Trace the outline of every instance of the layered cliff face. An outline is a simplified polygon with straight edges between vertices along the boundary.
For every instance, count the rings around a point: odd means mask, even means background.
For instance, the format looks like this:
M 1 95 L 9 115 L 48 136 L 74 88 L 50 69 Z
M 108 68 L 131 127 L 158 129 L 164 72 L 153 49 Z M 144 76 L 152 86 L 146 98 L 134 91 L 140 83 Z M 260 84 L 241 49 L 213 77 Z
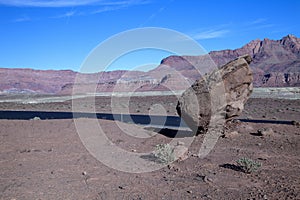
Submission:
M 254 77 L 254 87 L 279 87 L 300 86 L 300 39 L 292 35 L 288 35 L 280 40 L 272 40 L 268 39 L 260 40 L 254 40 L 239 49 L 231 50 L 213 51 L 209 53 L 210 58 L 213 60 L 216 66 L 221 66 L 238 57 L 247 54 L 253 58 L 253 62 L 249 65 L 252 69 Z M 193 58 L 186 56 L 171 56 L 164 59 L 161 64 L 170 66 L 175 69 L 188 78 L 194 80 L 200 78 L 194 67 L 186 60 L 199 60 L 203 59 L 203 56 L 197 56 Z M 154 70 L 161 70 L 159 67 Z M 209 63 L 207 68 L 211 68 Z M 206 60 L 209 60 L 206 55 Z M 207 72 L 200 72 L 203 74 Z
M 73 82 L 76 75 L 76 73 L 70 70 L 63 70 L 59 71 L 51 70 L 43 70 L 21 69 L 14 69 L 0 68 L 0 92 L 5 93 L 45 93 L 49 94 L 56 93 L 61 90 L 62 85 Z
M 253 61 L 250 65 L 253 71 L 254 75 L 254 86 L 259 87 L 277 87 L 300 86 L 300 39 L 292 35 L 288 35 L 280 40 L 272 40 L 266 39 L 262 40 L 255 40 L 251 42 L 239 49 L 234 50 L 214 51 L 209 53 L 212 58 L 216 63 L 218 65 L 222 65 L 238 56 L 248 54 L 253 57 Z
M 248 54 L 254 59 L 250 66 L 253 72 L 255 87 L 279 87 L 300 86 L 300 39 L 292 35 L 288 35 L 280 40 L 272 40 L 268 39 L 260 40 L 254 40 L 239 49 L 232 50 L 212 51 L 208 55 L 196 56 L 171 56 L 163 59 L 158 67 L 148 72 L 136 72 L 122 71 L 102 72 L 91 74 L 82 74 L 69 70 L 59 70 L 61 71 L 49 70 L 13 69 L 0 68 L 0 93 L 35 93 L 58 94 L 71 94 L 73 90 L 75 77 L 79 77 L 80 81 L 76 85 L 80 93 L 91 92 L 95 92 L 93 88 L 96 86 L 96 92 L 125 91 L 173 90 L 183 90 L 187 88 L 195 81 L 215 67 L 220 66 L 243 55 Z
M 74 82 L 77 76 L 82 82 L 88 85 L 98 83 L 96 84 L 114 83 L 124 75 L 127 71 L 122 71 L 104 72 L 89 74 L 82 74 L 69 70 L 44 70 L 22 69 L 16 69 L 0 68 L 0 93 L 15 93 L 13 94 L 23 93 L 58 94 L 58 93 L 65 94 L 71 94 Z

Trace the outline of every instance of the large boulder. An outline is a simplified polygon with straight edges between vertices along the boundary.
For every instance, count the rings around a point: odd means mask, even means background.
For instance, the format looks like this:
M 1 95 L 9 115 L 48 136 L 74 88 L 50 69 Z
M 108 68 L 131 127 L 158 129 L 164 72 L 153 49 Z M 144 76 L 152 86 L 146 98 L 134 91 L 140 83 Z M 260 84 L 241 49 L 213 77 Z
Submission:
M 249 55 L 244 55 L 232 61 L 202 77 L 202 78 L 194 82 L 194 84 L 183 93 L 178 102 L 177 109 L 178 114 L 182 117 L 188 126 L 196 133 L 206 133 L 213 120 L 214 121 L 224 122 L 228 120 L 240 115 L 244 108 L 244 105 L 248 99 L 253 89 L 253 77 L 249 65 L 252 59 Z

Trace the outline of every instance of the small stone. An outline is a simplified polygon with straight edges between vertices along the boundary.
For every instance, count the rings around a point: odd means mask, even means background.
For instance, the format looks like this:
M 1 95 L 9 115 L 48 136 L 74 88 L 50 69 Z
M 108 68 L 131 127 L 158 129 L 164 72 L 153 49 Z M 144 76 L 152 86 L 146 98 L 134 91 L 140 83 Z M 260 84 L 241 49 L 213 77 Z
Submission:
M 136 152 L 138 150 L 134 149 L 131 149 L 132 152 Z
M 231 131 L 233 132 L 225 133 L 224 137 L 227 138 L 233 138 L 238 136 L 240 134 L 236 131 Z
M 211 198 L 211 196 L 207 194 L 204 194 L 203 197 L 210 198 Z
M 167 167 L 169 168 L 167 169 L 171 169 L 170 170 L 174 168 L 174 165 L 173 164 L 169 164 Z
M 84 171 L 83 170 L 82 175 L 86 176 L 84 175 L 87 175 L 87 173 L 88 172 Z
M 166 167 L 168 167 L 168 169 L 176 171 L 180 171 L 180 169 L 173 164 L 170 164 Z
M 212 179 L 206 176 L 204 178 L 204 182 L 208 183 L 212 183 L 214 181 Z
M 205 176 L 200 174 L 197 174 L 195 178 L 195 180 L 202 181 L 204 181 Z
M 197 154 L 193 154 L 190 156 L 194 157 L 198 157 L 198 155 Z
M 290 122 L 292 123 L 292 125 L 296 126 L 300 126 L 300 122 L 292 120 L 294 121 Z
M 268 199 L 266 194 L 265 196 L 264 194 L 263 199 L 266 200 Z
M 32 150 L 23 149 L 25 150 L 21 150 L 20 153 L 28 153 Z
M 264 161 L 268 159 L 269 157 L 269 156 L 265 154 L 261 154 L 258 158 L 258 160 L 263 160 Z
M 194 193 L 190 190 L 188 190 L 187 193 L 191 194 Z
M 258 135 L 261 136 L 269 136 L 274 135 L 274 132 L 272 128 L 262 128 L 264 129 L 259 129 L 257 132 Z

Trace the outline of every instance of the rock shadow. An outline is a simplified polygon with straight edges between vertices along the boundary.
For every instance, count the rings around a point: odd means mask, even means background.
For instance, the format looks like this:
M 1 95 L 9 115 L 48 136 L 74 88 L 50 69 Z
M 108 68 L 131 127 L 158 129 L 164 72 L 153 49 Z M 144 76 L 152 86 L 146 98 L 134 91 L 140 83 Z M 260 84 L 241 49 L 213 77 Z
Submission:
M 140 158 L 153 162 L 157 162 L 160 160 L 153 154 L 148 154 L 146 155 L 141 155 Z
M 227 163 L 225 164 L 220 165 L 218 166 L 224 168 L 228 169 L 235 170 L 233 171 L 243 172 L 243 169 L 239 166 L 232 164 Z
M 261 137 L 263 135 L 261 133 L 255 132 L 251 132 L 250 135 L 257 136 Z
M 166 128 L 158 128 L 148 127 L 144 129 L 159 133 L 160 134 L 170 138 L 178 138 L 191 137 L 195 136 L 195 132 L 194 134 L 193 131 L 186 130 L 182 130 Z

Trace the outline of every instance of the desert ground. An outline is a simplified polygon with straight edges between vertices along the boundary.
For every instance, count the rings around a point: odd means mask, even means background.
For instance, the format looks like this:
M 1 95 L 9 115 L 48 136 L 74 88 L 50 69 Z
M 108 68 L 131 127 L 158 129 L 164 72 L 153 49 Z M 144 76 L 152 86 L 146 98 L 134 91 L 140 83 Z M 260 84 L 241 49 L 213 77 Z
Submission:
M 90 199 L 94 200 L 103 199 L 128 199 L 132 200 L 143 199 L 235 199 L 300 199 L 300 125 L 300 99 L 249 98 L 242 115 L 238 119 L 228 122 L 224 128 L 224 135 L 220 138 L 212 151 L 204 158 L 200 158 L 196 155 L 206 135 L 200 135 L 193 138 L 193 143 L 188 147 L 187 159 L 174 162 L 158 170 L 145 173 L 130 173 L 117 170 L 107 166 L 91 155 L 80 139 L 73 119 L 31 120 L 0 120 L 0 199 L 7 200 L 20 199 Z M 155 132 L 151 138 L 139 138 L 124 134 L 115 121 L 109 120 L 80 118 L 78 122 L 85 123 L 94 121 L 100 124 L 109 140 L 117 146 L 127 151 L 142 152 L 150 152 L 154 150 L 156 145 L 169 143 L 173 138 L 166 136 L 166 132 L 175 130 L 160 130 L 142 127 L 132 124 L 128 124 L 136 134 L 146 131 Z M 142 114 L 149 114 L 176 115 L 177 96 L 150 96 L 146 97 L 131 97 L 127 105 L 128 98 L 121 97 L 116 99 L 121 109 L 129 109 L 129 113 Z M 23 104 L 16 102 L 0 102 L 0 110 L 55 111 L 72 111 L 72 100 L 60 102 Z M 108 113 L 112 111 L 112 101 L 110 97 L 96 97 L 95 101 L 92 97 L 76 99 L 78 109 L 87 112 L 92 112 L 95 107 L 97 112 Z M 262 166 L 252 173 L 244 173 L 235 161 L 244 157 L 260 162 Z M 267 130 L 266 135 L 259 130 Z M 155 162 L 149 158 L 148 162 Z

